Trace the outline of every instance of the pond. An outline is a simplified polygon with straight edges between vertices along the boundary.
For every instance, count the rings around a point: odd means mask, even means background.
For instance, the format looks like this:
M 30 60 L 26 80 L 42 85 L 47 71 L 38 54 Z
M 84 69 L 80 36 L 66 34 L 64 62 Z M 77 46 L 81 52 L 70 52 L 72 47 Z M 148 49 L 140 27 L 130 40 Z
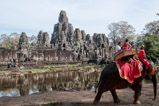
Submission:
M 92 73 L 84 72 L 72 71 L 69 71 L 65 72 L 48 72 L 40 73 L 18 74 L 6 75 L 0 76 L 0 97 L 5 96 L 21 96 L 28 95 L 34 93 L 43 92 L 54 91 L 73 91 L 78 90 L 76 91 L 83 90 L 93 90 L 95 87 L 98 81 L 100 74 L 99 72 L 90 72 Z
M 34 73 L 29 73 L 25 74 L 23 73 L 19 74 L 1 75 L 0 78 L 0 97 L 5 96 L 21 96 L 28 95 L 34 93 L 41 93 L 51 91 L 71 91 L 90 90 L 94 90 L 100 76 L 100 72 L 92 72 L 80 71 L 80 72 L 76 70 L 77 71 L 66 71 L 61 72 L 61 71 L 56 72 L 52 72 Z M 148 82 L 144 80 L 144 82 L 149 83 L 152 81 L 148 81 Z

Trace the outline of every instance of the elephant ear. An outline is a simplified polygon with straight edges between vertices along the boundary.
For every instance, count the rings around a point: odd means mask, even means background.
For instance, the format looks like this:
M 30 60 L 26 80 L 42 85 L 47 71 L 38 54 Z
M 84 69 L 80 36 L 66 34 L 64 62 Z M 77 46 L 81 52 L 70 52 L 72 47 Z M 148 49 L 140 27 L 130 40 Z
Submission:
M 154 67 L 150 64 L 147 70 L 146 71 L 145 75 L 146 73 L 146 75 L 150 75 L 154 73 L 155 71 Z

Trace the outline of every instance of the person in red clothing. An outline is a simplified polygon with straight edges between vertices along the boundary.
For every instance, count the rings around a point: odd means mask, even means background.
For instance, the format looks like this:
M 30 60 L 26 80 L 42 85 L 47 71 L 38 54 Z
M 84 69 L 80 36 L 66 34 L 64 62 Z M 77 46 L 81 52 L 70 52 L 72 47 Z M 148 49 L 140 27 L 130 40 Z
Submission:
M 126 39 L 123 45 L 123 50 L 130 49 L 131 47 L 130 43 L 129 45 L 129 41 L 130 40 Z
M 143 45 L 142 45 L 138 53 L 139 60 L 140 60 L 146 65 L 145 69 L 147 70 L 149 66 L 150 63 L 147 61 L 145 51 L 144 50 L 145 46 Z

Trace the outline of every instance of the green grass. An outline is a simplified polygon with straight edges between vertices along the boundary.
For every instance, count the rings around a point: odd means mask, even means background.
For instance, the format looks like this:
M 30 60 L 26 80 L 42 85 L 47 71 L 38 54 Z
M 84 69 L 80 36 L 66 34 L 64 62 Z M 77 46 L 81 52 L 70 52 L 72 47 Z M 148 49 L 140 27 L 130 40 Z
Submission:
M 72 68 L 73 67 L 77 67 L 79 65 L 75 64 L 65 64 L 63 65 L 46 65 L 43 67 L 48 68 L 52 68 L 65 67 Z
M 42 106 L 51 106 L 62 105 L 62 102 L 54 102 L 54 103 L 42 104 Z
M 62 70 L 65 71 L 63 70 L 68 71 L 74 69 L 89 69 L 97 67 L 98 67 L 98 68 L 103 66 L 98 65 L 85 65 L 81 66 L 83 65 L 71 64 L 67 64 L 65 65 L 47 65 L 43 66 L 47 69 L 21 69 L 20 72 L 31 72 L 29 71 L 33 72 L 38 71 L 38 72 L 43 71 L 49 71 L 54 70 L 58 71 Z
M 80 68 L 86 69 L 95 68 L 101 68 L 105 66 L 97 65 L 84 65 L 79 67 Z
M 76 64 L 67 64 L 64 66 L 69 67 L 76 67 L 80 65 Z
M 96 66 L 86 65 L 84 66 L 80 66 L 79 68 L 87 69 L 94 68 Z
M 52 70 L 57 71 L 68 71 L 75 70 L 84 69 L 99 68 L 104 67 L 100 65 L 85 65 L 71 64 L 59 64 L 57 65 L 45 65 L 44 68 L 46 69 L 20 69 L 20 72 L 34 72 L 49 71 L 54 71 Z M 0 73 L 11 72 L 9 71 L 2 71 L 4 70 L 0 71 Z
M 37 71 L 49 71 L 51 69 L 21 69 L 20 72 L 27 72 L 32 71 L 30 72 Z
M 0 73 L 4 73 L 9 71 L 0 71 Z
M 85 65 L 71 64 L 66 64 L 64 65 L 46 65 L 43 67 L 48 68 L 72 68 L 77 69 L 81 68 L 88 69 L 96 67 L 101 68 L 99 67 L 104 67 L 100 65 Z

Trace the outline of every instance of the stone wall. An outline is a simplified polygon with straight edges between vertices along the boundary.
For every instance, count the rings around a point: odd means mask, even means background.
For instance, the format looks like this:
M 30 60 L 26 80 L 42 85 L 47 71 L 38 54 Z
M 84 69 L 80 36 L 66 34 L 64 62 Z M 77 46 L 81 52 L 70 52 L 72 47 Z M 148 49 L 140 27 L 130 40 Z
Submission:
M 14 59 L 17 58 L 16 53 L 16 51 L 4 48 L 0 48 L 0 65 L 3 64 L 7 64 L 11 62 L 13 58 Z
M 39 62 L 50 63 L 64 63 L 75 62 L 76 60 L 75 56 L 71 51 L 67 51 L 66 49 L 66 51 L 56 50 L 49 49 L 45 50 L 47 49 L 41 49 L 39 48 L 33 51 L 32 52 L 31 56 L 30 58 L 35 61 Z

